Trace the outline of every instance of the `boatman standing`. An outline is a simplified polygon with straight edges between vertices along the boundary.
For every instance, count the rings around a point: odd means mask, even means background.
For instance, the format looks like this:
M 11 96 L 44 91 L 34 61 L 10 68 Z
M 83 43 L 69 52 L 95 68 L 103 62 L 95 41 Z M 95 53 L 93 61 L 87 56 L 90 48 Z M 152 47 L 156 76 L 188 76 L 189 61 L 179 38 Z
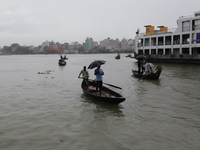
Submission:
M 84 79 L 88 79 L 89 78 L 89 74 L 87 70 L 86 69 L 86 65 L 85 67 L 84 65 L 83 70 L 82 69 L 78 77 L 79 79 L 81 74 L 82 74 L 82 78 Z

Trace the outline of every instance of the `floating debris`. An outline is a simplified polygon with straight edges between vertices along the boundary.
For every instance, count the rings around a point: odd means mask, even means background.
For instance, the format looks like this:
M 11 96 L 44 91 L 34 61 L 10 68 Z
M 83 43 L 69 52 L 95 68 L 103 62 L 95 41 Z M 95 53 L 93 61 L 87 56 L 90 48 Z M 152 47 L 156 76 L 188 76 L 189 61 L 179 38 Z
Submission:
M 49 74 L 49 72 L 39 72 L 36 74 Z
M 54 70 L 48 70 L 44 72 L 39 72 L 36 74 L 50 74 L 50 72 L 54 72 Z

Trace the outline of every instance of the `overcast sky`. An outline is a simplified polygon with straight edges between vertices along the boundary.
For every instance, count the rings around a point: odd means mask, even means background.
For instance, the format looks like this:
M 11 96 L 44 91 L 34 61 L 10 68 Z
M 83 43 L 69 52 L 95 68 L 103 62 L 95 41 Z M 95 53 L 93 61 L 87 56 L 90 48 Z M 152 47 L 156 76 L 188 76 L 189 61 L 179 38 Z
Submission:
M 22 45 L 31 46 L 29 45 L 40 46 L 45 40 L 63 43 L 67 42 L 69 43 L 76 42 L 83 43 L 87 37 L 92 37 L 94 41 L 100 42 L 100 41 L 109 37 L 113 39 L 119 38 L 120 40 L 124 38 L 129 39 L 134 39 L 136 30 L 139 28 L 141 33 L 145 31 L 144 25 L 151 25 L 156 26 L 163 25 L 169 28 L 177 28 L 176 21 L 178 17 L 192 15 L 196 11 L 200 11 L 200 0 L 189 0 L 185 1 L 181 0 L 127 0 L 1 0 L 0 11 L 0 47 L 9 46 L 14 43 L 17 43 L 22 46 Z

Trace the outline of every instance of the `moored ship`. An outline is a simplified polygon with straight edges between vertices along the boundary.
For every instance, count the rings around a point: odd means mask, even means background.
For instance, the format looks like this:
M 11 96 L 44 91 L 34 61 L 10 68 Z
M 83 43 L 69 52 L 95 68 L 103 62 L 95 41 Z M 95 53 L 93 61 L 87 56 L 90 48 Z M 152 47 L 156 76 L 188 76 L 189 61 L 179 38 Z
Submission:
M 183 16 L 179 17 L 177 21 L 177 26 L 179 26 L 175 29 L 168 29 L 168 27 L 162 26 L 157 26 L 158 30 L 155 30 L 155 27 L 151 25 L 146 25 L 146 32 L 144 33 L 139 33 L 139 29 L 136 33 L 135 42 L 135 57 L 137 57 L 137 55 L 145 55 L 148 62 L 149 61 L 153 62 L 157 62 L 188 63 L 196 63 L 200 64 L 200 11 L 194 13 L 194 15 L 187 16 Z

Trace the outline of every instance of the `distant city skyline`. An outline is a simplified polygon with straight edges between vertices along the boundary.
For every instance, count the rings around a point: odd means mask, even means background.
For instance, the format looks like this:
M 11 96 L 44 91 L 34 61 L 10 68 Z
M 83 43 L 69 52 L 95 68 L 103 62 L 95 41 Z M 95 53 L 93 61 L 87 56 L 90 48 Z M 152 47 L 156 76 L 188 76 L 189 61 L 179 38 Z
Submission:
M 121 41 L 125 39 L 126 40 L 130 40 L 130 37 L 129 39 L 123 38 L 124 39 L 115 38 L 116 39 L 108 37 L 99 41 L 99 42 L 94 39 L 91 37 L 86 37 L 84 41 L 80 43 L 81 42 L 75 41 L 71 42 L 71 43 L 67 41 L 63 42 L 63 43 L 59 41 L 55 41 L 51 40 L 42 41 L 39 45 L 23 45 L 19 43 L 12 43 L 9 45 L 4 45 L 1 47 L 0 48 L 3 48 L 5 46 L 11 46 L 13 44 L 19 44 L 21 46 L 32 46 L 37 47 L 42 45 L 43 43 L 48 42 L 53 42 L 57 43 L 57 42 L 62 44 L 67 43 L 70 45 L 74 45 L 72 44 L 77 43 L 83 45 L 85 42 L 87 38 L 92 38 L 94 42 L 95 42 L 99 43 L 97 44 L 100 45 L 100 41 L 101 42 L 108 39 L 109 38 L 111 40 L 115 40 L 119 39 L 117 40 Z M 132 38 L 131 40 L 133 40 Z
M 76 42 L 70 44 L 66 42 L 64 43 L 57 42 L 53 41 L 46 41 L 41 43 L 43 44 L 37 46 L 31 45 L 29 46 L 21 45 L 18 43 L 13 43 L 9 46 L 4 46 L 4 47 L 0 49 L 0 54 L 35 54 L 42 53 L 40 54 L 49 53 L 95 53 L 104 52 L 102 53 L 121 52 L 129 52 L 133 50 L 134 50 L 134 40 L 132 39 L 127 39 L 123 38 L 122 40 L 116 39 L 115 40 L 108 37 L 108 38 L 101 41 L 100 41 L 99 45 L 95 40 L 94 42 L 92 37 L 87 37 L 84 43 L 83 44 Z

